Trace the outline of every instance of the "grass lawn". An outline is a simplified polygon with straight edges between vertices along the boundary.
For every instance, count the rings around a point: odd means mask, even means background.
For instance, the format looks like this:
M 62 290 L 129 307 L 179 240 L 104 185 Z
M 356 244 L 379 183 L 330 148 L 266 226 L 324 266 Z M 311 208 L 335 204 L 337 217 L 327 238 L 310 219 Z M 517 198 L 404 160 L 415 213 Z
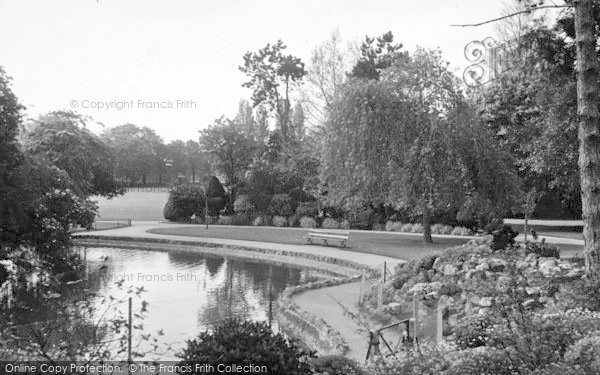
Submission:
M 346 249 L 404 259 L 408 260 L 420 258 L 426 255 L 465 243 L 464 239 L 434 239 L 434 244 L 423 244 L 421 237 L 397 234 L 364 232 L 351 232 Z M 210 226 L 208 231 L 204 226 L 193 226 L 179 227 L 174 224 L 173 228 L 159 228 L 150 230 L 151 233 L 198 237 L 219 238 L 254 241 L 271 242 L 296 245 L 304 244 L 307 230 L 284 228 L 262 227 L 230 227 Z
M 145 189 L 141 188 L 140 189 L 131 190 L 123 195 L 110 199 L 102 197 L 92 197 L 92 199 L 98 202 L 99 210 L 99 215 L 98 220 L 119 220 L 130 219 L 136 221 L 159 221 L 163 220 L 162 212 L 165 204 L 168 198 L 168 191 L 166 188 L 160 189 Z

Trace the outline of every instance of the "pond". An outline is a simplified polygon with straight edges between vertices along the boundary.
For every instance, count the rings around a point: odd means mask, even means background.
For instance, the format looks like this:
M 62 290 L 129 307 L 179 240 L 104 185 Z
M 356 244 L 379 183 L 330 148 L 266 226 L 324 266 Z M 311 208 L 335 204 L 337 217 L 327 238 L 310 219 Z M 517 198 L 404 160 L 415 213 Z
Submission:
M 250 320 L 272 322 L 272 326 L 276 332 L 278 328 L 275 316 L 275 301 L 286 287 L 331 276 L 320 271 L 239 260 L 188 252 L 170 252 L 102 247 L 89 247 L 85 249 L 87 280 L 63 288 L 58 299 L 76 298 L 82 291 L 96 293 L 99 302 L 104 295 L 126 300 L 128 287 L 143 289 L 140 297 L 133 298 L 133 311 L 139 311 L 143 301 L 147 301 L 147 313 L 142 320 L 134 315 L 133 324 L 143 324 L 143 333 L 153 333 L 161 330 L 164 334 L 159 340 L 177 349 L 183 347 L 185 341 L 228 317 L 237 317 Z M 18 323 L 23 323 L 51 318 L 52 312 L 32 302 L 30 311 L 19 314 Z M 118 305 L 120 311 L 127 317 L 127 302 Z M 104 307 L 98 302 L 96 311 L 101 311 Z

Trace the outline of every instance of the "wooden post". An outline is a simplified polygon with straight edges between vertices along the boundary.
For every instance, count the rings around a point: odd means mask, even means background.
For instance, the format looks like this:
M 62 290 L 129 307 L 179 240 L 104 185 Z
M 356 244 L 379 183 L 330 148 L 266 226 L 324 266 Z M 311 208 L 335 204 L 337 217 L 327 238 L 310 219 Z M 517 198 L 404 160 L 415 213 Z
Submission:
M 419 296 L 415 295 L 413 297 L 413 315 L 414 323 L 413 327 L 414 333 L 414 337 L 415 349 L 418 350 L 419 326 Z
M 378 312 L 382 312 L 383 308 L 383 283 L 379 281 L 378 286 L 377 304 L 377 308 Z
M 435 303 L 436 326 L 436 332 L 435 341 L 436 345 L 440 345 L 442 341 L 443 337 L 443 308 L 440 303 L 440 299 L 438 298 Z
M 364 299 L 365 289 L 366 278 L 365 274 L 365 270 L 363 269 L 362 271 L 360 287 L 359 292 L 359 297 L 358 302 L 359 306 L 362 305 Z
M 387 270 L 387 266 L 385 260 L 383 263 L 383 280 L 384 284 L 386 282 Z

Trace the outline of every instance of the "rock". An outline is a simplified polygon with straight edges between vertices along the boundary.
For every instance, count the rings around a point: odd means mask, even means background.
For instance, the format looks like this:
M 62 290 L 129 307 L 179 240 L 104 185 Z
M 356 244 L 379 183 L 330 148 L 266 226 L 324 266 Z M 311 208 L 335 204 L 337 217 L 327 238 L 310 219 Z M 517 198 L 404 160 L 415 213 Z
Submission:
M 529 263 L 525 260 L 518 260 L 516 263 L 516 265 L 517 269 L 521 270 L 521 271 L 531 267 L 531 264 Z
M 585 270 L 582 268 L 575 268 L 573 269 L 568 271 L 564 276 L 564 277 L 571 278 L 579 278 L 585 274 Z
M 443 266 L 443 271 L 442 273 L 446 276 L 455 276 L 458 271 L 458 267 L 452 264 L 447 264 Z
M 513 281 L 511 277 L 506 275 L 503 275 L 498 278 L 497 283 L 497 287 L 499 291 L 503 292 L 507 292 L 511 287 Z
M 441 257 L 437 257 L 434 262 L 432 268 L 437 271 L 440 268 L 442 261 Z
M 527 286 L 529 287 L 525 287 L 526 293 L 529 295 L 537 295 L 541 294 L 541 288 L 539 287 L 535 287 Z
M 479 271 L 486 271 L 490 268 L 488 263 L 487 262 L 483 262 L 476 266 L 475 269 Z
M 559 276 L 562 272 L 561 268 L 557 266 L 555 258 L 540 258 L 539 265 L 539 270 L 542 275 L 546 277 L 548 277 Z
M 526 256 L 525 261 L 533 266 L 536 266 L 538 261 L 538 257 L 537 254 L 533 253 L 531 253 Z
M 497 258 L 490 258 L 488 261 L 490 271 L 495 272 L 503 272 L 506 267 L 508 263 L 505 260 Z

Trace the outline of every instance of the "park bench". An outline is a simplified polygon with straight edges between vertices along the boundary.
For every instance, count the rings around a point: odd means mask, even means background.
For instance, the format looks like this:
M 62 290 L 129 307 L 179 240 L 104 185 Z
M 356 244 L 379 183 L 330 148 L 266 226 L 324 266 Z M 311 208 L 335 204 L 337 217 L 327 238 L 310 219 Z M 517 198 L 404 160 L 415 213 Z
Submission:
M 349 236 L 349 231 L 341 231 L 310 229 L 306 237 L 307 241 L 307 244 L 312 244 L 314 240 L 321 240 L 324 246 L 328 245 L 328 241 L 338 241 L 340 247 L 345 247 Z

